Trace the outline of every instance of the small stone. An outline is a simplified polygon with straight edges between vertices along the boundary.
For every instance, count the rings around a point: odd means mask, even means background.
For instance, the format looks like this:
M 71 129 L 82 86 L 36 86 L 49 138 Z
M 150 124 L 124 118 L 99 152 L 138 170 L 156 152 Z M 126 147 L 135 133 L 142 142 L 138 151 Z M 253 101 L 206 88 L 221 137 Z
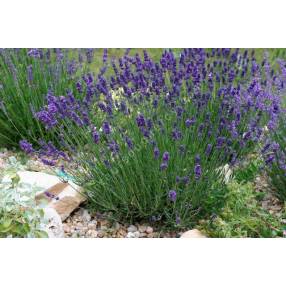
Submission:
M 130 225 L 127 230 L 127 231 L 133 233 L 131 232 L 136 232 L 137 231 L 137 227 L 133 225 Z
M 146 233 L 149 234 L 153 233 L 153 228 L 149 226 L 146 228 Z
M 86 236 L 91 238 L 95 238 L 98 237 L 98 232 L 95 230 L 93 230 L 91 229 L 87 231 Z
M 89 210 L 83 209 L 82 208 L 81 214 L 82 220 L 85 222 L 89 222 L 91 220 L 91 216 L 88 211 Z
M 206 238 L 206 236 L 205 236 L 197 229 L 194 229 L 190 230 L 186 232 L 184 232 L 181 236 L 181 238 Z
M 104 231 L 100 230 L 97 232 L 97 236 L 101 238 L 103 238 L 104 237 L 106 233 Z
M 113 227 L 115 230 L 119 230 L 121 227 L 121 225 L 117 222 L 116 221 L 113 225 Z
M 92 221 L 90 223 L 89 222 L 87 226 L 88 228 L 88 229 L 92 230 L 96 230 L 97 228 L 97 221 L 94 220 Z
M 139 238 L 140 236 L 140 232 L 138 231 L 136 231 L 132 234 L 134 234 L 135 238 Z
M 108 220 L 101 220 L 100 223 L 101 227 L 104 226 L 108 227 L 110 223 L 109 222 Z
M 147 237 L 147 234 L 143 232 L 144 233 L 140 233 L 140 236 L 138 237 L 143 238 Z
M 134 232 L 128 232 L 126 238 L 135 238 L 136 237 Z
M 143 225 L 140 225 L 138 228 L 139 232 L 143 233 L 146 232 L 147 226 Z
M 126 231 L 123 229 L 119 229 L 121 230 L 118 230 L 117 234 L 121 237 L 125 237 L 126 235 Z
M 69 225 L 65 224 L 64 223 L 63 228 L 65 233 L 70 233 L 71 231 L 71 229 Z

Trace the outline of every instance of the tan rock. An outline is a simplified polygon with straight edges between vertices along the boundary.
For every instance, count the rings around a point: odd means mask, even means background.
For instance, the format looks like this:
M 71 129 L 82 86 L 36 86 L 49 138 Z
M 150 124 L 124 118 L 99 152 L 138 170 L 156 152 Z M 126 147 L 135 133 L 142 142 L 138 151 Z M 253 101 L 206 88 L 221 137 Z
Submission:
M 79 207 L 79 205 L 85 201 L 85 197 L 81 194 L 81 190 L 78 186 L 72 185 L 68 183 L 64 183 L 60 182 L 43 192 L 36 194 L 36 201 L 39 202 L 43 200 L 48 200 L 48 206 L 56 210 L 60 216 L 63 222 L 68 217 L 73 211 Z M 52 197 L 48 197 L 44 192 L 48 192 Z
M 149 234 L 153 233 L 153 228 L 149 226 L 146 228 L 146 233 Z
M 54 199 L 49 203 L 49 206 L 53 208 L 58 212 L 61 217 L 62 221 L 64 221 L 75 209 L 79 207 L 79 205 L 85 201 L 86 199 L 80 192 L 78 187 L 78 191 L 70 185 L 65 183 L 63 183 L 62 190 L 58 195 L 58 200 Z M 53 191 L 52 188 L 51 191 Z
M 190 230 L 186 232 L 183 233 L 180 238 L 206 238 L 206 236 L 205 236 L 197 229 L 193 229 L 191 230 Z
M 147 228 L 147 226 L 145 225 L 139 225 L 138 230 L 140 230 L 138 231 L 142 233 L 146 232 Z

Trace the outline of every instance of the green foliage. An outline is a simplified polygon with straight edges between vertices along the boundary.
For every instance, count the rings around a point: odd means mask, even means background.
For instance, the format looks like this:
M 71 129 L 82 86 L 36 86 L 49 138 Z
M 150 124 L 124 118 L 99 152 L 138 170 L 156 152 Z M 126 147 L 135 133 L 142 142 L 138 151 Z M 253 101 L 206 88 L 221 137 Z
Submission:
M 68 89 L 72 89 L 75 85 L 76 79 L 91 70 L 96 74 L 102 66 L 102 55 L 103 49 L 95 49 L 93 60 L 90 64 L 85 61 L 83 63 L 75 62 L 76 71 L 73 75 L 68 73 L 67 65 L 80 54 L 85 59 L 84 49 L 79 51 L 75 49 L 39 49 L 42 53 L 41 58 L 35 58 L 28 55 L 29 49 L 2 49 L 0 52 L 0 147 L 18 147 L 18 144 L 21 139 L 26 139 L 31 142 L 37 143 L 37 139 L 41 138 L 54 141 L 54 136 L 51 132 L 47 133 L 45 129 L 34 117 L 33 112 L 38 110 L 45 105 L 45 97 L 49 89 L 58 95 L 64 95 Z M 124 55 L 124 49 L 110 49 L 110 57 Z M 156 58 L 161 54 L 162 49 L 150 49 L 152 55 Z M 142 54 L 142 49 L 133 49 L 130 54 L 138 53 Z M 32 81 L 29 80 L 28 71 L 30 67 L 32 75 Z M 46 56 L 49 51 L 50 57 Z
M 281 221 L 283 217 L 279 217 L 272 215 L 266 210 L 261 207 L 257 199 L 257 195 L 253 189 L 252 183 L 240 184 L 234 181 L 228 185 L 228 192 L 224 207 L 221 212 L 213 219 L 202 221 L 202 223 L 199 227 L 205 231 L 209 237 L 282 237 L 283 233 L 284 227 Z M 283 215 L 285 218 L 285 210 Z
M 244 162 L 236 167 L 234 173 L 235 171 L 235 178 L 238 183 L 249 182 L 251 182 L 257 177 L 260 172 L 263 165 L 263 163 L 262 159 L 257 157 L 254 155 L 252 155 L 251 158 L 246 159 Z
M 285 122 L 286 118 L 286 112 L 281 117 L 278 126 L 275 130 L 271 130 L 268 135 L 270 138 L 271 145 L 267 150 L 263 152 L 265 157 L 267 173 L 269 178 L 269 182 L 276 191 L 277 196 L 284 202 L 286 199 L 286 126 Z
M 14 157 L 9 158 L 10 163 L 4 171 L 0 175 L 0 237 L 37 237 L 35 238 L 47 237 L 47 234 L 44 230 L 44 216 L 43 209 L 35 204 L 34 196 L 38 189 L 32 186 L 19 183 L 20 179 L 16 172 L 22 168 L 21 164 L 18 163 Z
M 28 55 L 28 49 L 2 49 L 0 52 L 0 146 L 18 147 L 19 140 L 25 138 L 35 143 L 37 139 L 42 138 L 49 139 L 53 139 L 53 134 L 46 134 L 45 129 L 34 117 L 33 113 L 45 104 L 45 96 L 50 88 L 60 94 L 65 94 L 67 89 L 69 88 L 74 77 L 69 75 L 66 68 L 68 61 L 69 50 L 67 49 L 61 60 L 56 60 L 53 53 L 50 59 L 47 59 L 45 54 L 47 50 L 42 50 L 43 58 L 35 58 Z M 31 75 L 29 80 L 29 68 Z

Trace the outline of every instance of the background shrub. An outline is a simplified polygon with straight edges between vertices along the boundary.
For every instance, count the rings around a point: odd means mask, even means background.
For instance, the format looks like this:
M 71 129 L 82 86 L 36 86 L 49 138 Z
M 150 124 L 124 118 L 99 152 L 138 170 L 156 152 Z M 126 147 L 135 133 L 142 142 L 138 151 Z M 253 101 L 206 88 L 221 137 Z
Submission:
M 269 137 L 262 150 L 263 155 L 265 159 L 266 168 L 270 183 L 276 190 L 277 195 L 281 200 L 286 201 L 286 123 L 285 125 L 286 119 L 285 112 L 280 115 L 277 127 L 273 130 L 269 131 L 268 136 Z
M 18 146 L 19 139 L 27 138 L 32 142 L 36 143 L 38 138 L 53 139 L 52 133 L 46 134 L 44 126 L 35 119 L 34 112 L 44 105 L 45 100 L 45 96 L 49 90 L 53 90 L 56 94 L 60 96 L 64 94 L 71 88 L 73 83 L 83 70 L 86 70 L 88 63 L 92 61 L 93 50 L 84 50 L 79 52 L 80 61 L 75 60 L 76 52 L 68 49 L 0 49 L 0 146 Z

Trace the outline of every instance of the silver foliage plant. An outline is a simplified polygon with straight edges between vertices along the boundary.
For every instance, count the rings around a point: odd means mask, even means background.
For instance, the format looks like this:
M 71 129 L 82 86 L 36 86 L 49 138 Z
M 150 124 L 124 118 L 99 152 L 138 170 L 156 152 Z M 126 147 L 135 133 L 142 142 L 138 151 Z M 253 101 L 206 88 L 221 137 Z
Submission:
M 10 157 L 7 165 L 0 175 L 0 237 L 23 237 L 32 238 L 47 237 L 47 233 L 45 231 L 45 226 L 46 222 L 44 216 L 43 205 L 36 205 L 35 194 L 39 189 L 38 187 L 26 184 L 20 182 L 20 178 L 17 172 L 25 168 L 14 157 Z

